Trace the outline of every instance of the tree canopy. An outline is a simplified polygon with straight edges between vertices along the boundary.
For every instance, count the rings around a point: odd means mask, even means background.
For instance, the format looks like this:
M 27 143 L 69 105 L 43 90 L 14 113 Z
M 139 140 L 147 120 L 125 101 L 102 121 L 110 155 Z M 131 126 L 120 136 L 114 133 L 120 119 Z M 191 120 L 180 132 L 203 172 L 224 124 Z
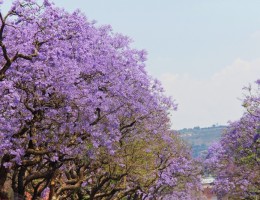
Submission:
M 194 163 L 187 148 L 170 129 L 169 110 L 175 110 L 177 106 L 170 98 L 164 95 L 163 90 L 159 82 L 148 75 L 145 69 L 146 52 L 142 50 L 137 50 L 130 47 L 131 40 L 127 37 L 113 32 L 111 26 L 103 26 L 97 27 L 94 22 L 90 22 L 80 11 L 70 13 L 48 1 L 24 0 L 16 0 L 6 15 L 0 14 L 0 177 L 0 198 L 8 196 L 5 189 L 10 187 L 14 194 L 21 198 L 36 199 L 47 197 L 51 199 L 156 199 L 167 198 L 168 194 L 179 195 L 179 199 L 186 199 L 192 196 L 194 191 L 199 190 L 199 169 Z
M 220 142 L 212 145 L 209 151 L 208 157 L 205 164 L 209 169 L 213 171 L 216 177 L 215 186 L 215 190 L 221 200 L 222 198 L 237 199 L 254 199 L 260 196 L 260 123 L 260 95 L 259 91 L 260 87 L 260 80 L 256 81 L 257 88 L 254 91 L 251 86 L 246 88 L 247 94 L 244 100 L 243 105 L 246 110 L 241 119 L 235 122 L 232 122 L 227 130 L 223 135 Z

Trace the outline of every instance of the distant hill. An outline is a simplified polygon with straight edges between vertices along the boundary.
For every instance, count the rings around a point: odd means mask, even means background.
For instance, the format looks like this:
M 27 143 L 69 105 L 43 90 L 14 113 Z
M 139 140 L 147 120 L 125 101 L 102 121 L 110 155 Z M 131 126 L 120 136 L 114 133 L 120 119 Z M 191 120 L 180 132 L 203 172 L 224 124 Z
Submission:
M 199 156 L 204 157 L 207 152 L 208 147 L 214 142 L 219 140 L 222 134 L 226 127 L 227 126 L 220 126 L 214 125 L 211 127 L 202 128 L 198 127 L 190 128 L 185 128 L 177 131 L 183 139 L 185 141 L 189 144 L 191 145 L 193 157 L 197 157 Z

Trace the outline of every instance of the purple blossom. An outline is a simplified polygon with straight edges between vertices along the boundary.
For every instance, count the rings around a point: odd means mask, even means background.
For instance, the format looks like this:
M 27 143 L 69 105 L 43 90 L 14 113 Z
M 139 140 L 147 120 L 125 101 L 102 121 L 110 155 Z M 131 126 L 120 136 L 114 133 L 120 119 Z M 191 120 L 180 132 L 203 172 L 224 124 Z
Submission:
M 67 191 L 65 186 L 85 187 L 82 192 L 89 193 L 98 185 L 102 185 L 100 191 L 105 187 L 115 191 L 123 185 L 123 178 L 126 185 L 125 191 L 137 188 L 135 192 L 139 197 L 146 196 L 152 199 L 164 197 L 170 194 L 188 199 L 192 196 L 192 190 L 198 190 L 200 184 L 198 174 L 200 169 L 196 163 L 191 157 L 188 149 L 178 140 L 176 135 L 170 129 L 169 110 L 176 110 L 177 106 L 172 99 L 164 95 L 161 83 L 148 75 L 145 69 L 146 51 L 133 49 L 129 38 L 120 34 L 114 34 L 110 25 L 98 27 L 79 11 L 71 13 L 56 7 L 47 0 L 41 1 L 31 0 L 13 1 L 12 12 L 2 24 L 8 22 L 12 26 L 4 26 L 1 49 L 0 64 L 4 65 L 0 66 L 0 162 L 6 168 L 0 178 L 5 177 L 13 177 L 13 186 L 17 186 L 16 179 L 24 184 L 21 193 L 34 191 L 34 198 L 45 197 L 53 187 L 54 193 L 62 198 L 74 191 Z M 140 170 L 150 170 L 147 177 L 135 170 L 135 163 L 129 167 L 128 159 L 132 156 L 122 144 L 130 144 L 137 145 L 131 152 L 140 151 L 140 155 L 135 159 Z M 144 184 L 146 179 L 154 179 L 149 187 Z M 0 187 L 0 194 L 6 180 L 2 179 Z M 148 160 L 142 160 L 142 153 L 147 156 Z M 131 171 L 126 175 L 122 174 L 125 169 Z M 152 166 L 147 166 L 146 161 L 150 161 Z M 139 148 L 143 143 L 146 148 Z M 5 62 L 9 67 L 4 69 Z M 169 191 L 166 195 L 163 191 Z
M 255 198 L 254 190 L 259 190 L 259 170 L 260 172 L 259 163 L 259 153 L 258 151 L 259 145 L 258 141 L 260 137 L 259 134 L 260 119 L 259 94 L 259 87 L 254 91 L 250 88 L 245 88 L 248 90 L 249 94 L 245 96 L 244 105 L 246 109 L 245 113 L 238 121 L 230 123 L 230 125 L 223 135 L 219 144 L 211 146 L 209 149 L 209 153 L 205 163 L 209 170 L 217 176 L 214 185 L 214 189 L 220 198 L 222 198 L 226 195 L 231 198 L 241 197 L 242 198 Z M 259 84 L 259 80 L 255 83 Z

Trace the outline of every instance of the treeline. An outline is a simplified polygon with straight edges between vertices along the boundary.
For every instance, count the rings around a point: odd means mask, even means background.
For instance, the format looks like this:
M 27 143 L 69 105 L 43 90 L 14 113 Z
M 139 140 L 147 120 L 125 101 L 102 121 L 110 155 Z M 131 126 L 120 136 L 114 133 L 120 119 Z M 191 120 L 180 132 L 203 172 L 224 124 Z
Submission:
M 201 158 L 205 158 L 207 154 L 208 148 L 211 144 L 215 142 L 220 140 L 220 138 L 224 131 L 226 127 L 227 126 L 214 125 L 210 127 L 201 128 L 199 127 L 189 128 L 185 128 L 177 131 L 180 133 L 180 137 L 190 145 L 191 145 L 192 151 L 192 156 L 195 158 L 199 157 Z

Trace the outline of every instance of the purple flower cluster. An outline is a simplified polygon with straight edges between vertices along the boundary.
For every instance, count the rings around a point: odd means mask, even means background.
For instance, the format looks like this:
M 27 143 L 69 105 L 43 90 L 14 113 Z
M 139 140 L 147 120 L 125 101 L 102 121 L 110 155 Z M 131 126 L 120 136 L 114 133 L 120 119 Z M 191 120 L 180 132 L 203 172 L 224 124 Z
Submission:
M 260 169 L 259 165 L 260 159 L 260 142 L 259 138 L 260 130 L 260 93 L 259 91 L 260 87 L 258 86 L 254 91 L 252 87 L 245 88 L 249 93 L 245 98 L 243 104 L 246 110 L 246 111 L 239 121 L 232 122 L 222 137 L 220 143 L 214 145 L 209 148 L 209 154 L 204 164 L 216 175 L 215 190 L 221 200 L 221 198 L 256 198 L 260 196 L 259 189 L 260 191 L 260 175 L 259 173 Z M 259 80 L 255 83 L 259 84 Z
M 23 197 L 27 191 L 35 200 L 41 196 L 47 196 L 51 199 L 59 196 L 66 199 L 70 195 L 87 196 L 91 199 L 104 197 L 108 198 L 114 195 L 156 195 L 165 188 L 176 187 L 180 182 L 183 187 L 177 190 L 183 192 L 197 188 L 198 173 L 193 173 L 192 160 L 186 148 L 177 140 L 172 140 L 168 115 L 170 109 L 176 110 L 177 106 L 170 98 L 165 96 L 159 81 L 152 78 L 145 72 L 146 51 L 130 48 L 130 39 L 120 34 L 114 34 L 110 26 L 97 27 L 91 22 L 79 11 L 69 13 L 57 7 L 47 0 L 42 1 L 32 0 L 15 0 L 7 16 L 0 15 L 0 171 L 0 199 L 3 192 L 1 188 L 7 183 L 8 177 L 12 177 L 12 190 Z M 127 162 L 129 155 L 124 152 L 130 149 L 129 144 L 138 146 L 150 143 L 152 147 L 137 151 L 141 154 L 145 151 L 152 166 L 157 166 L 152 171 L 155 178 L 147 185 L 140 182 L 140 173 L 134 172 Z M 144 161 L 137 157 L 131 160 L 132 164 L 138 163 L 142 171 Z M 165 145 L 164 150 L 157 147 L 162 140 Z M 156 140 L 152 137 L 161 139 Z

